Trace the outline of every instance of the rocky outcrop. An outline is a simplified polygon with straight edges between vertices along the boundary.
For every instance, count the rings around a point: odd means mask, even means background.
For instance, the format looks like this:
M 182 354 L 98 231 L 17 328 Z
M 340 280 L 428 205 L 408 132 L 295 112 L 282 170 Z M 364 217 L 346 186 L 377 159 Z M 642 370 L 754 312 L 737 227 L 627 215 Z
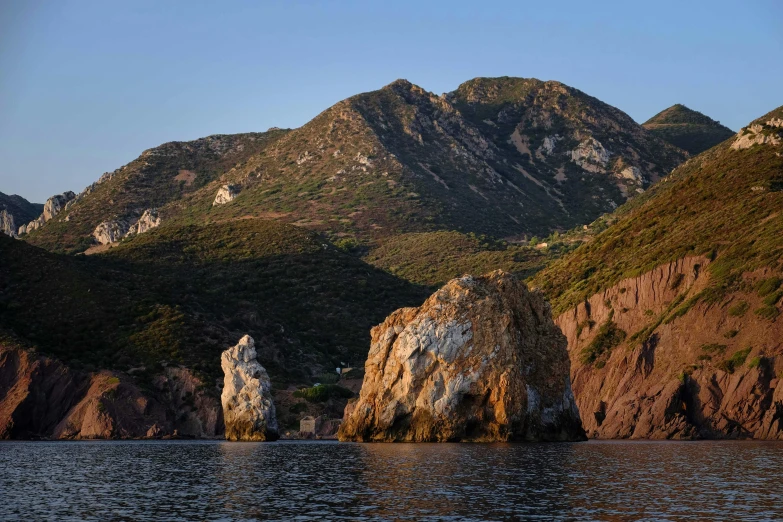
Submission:
M 7 211 L 6 209 L 0 210 L 0 232 L 1 232 L 12 237 L 17 237 L 17 225 L 16 227 L 14 216 Z
M 246 334 L 237 345 L 223 352 L 221 359 L 221 364 L 224 374 L 224 387 L 221 397 L 225 426 L 225 436 L 227 440 L 238 441 L 264 441 L 275 440 L 279 437 L 275 408 L 272 400 L 270 380 L 266 371 L 257 360 L 254 340 Z
M 20 228 L 18 234 L 29 233 L 39 228 L 55 217 L 65 208 L 68 203 L 76 197 L 75 193 L 71 191 L 67 191 L 62 194 L 56 195 L 49 198 L 44 205 L 43 212 L 39 217 Z
M 372 342 L 365 368 L 365 376 L 358 402 L 348 405 L 339 433 L 340 440 L 369 441 L 501 441 L 582 440 L 584 434 L 571 390 L 566 341 L 552 321 L 549 305 L 539 293 L 532 292 L 517 278 L 500 270 L 482 277 L 465 276 L 451 281 L 433 295 L 420 308 L 404 308 L 396 311 L 372 331 Z
M 624 280 L 558 317 L 556 322 L 568 339 L 573 389 L 588 436 L 594 438 L 675 439 L 722 438 L 783 439 L 783 388 L 777 379 L 783 369 L 783 323 L 753 312 L 766 306 L 753 287 L 775 275 L 768 270 L 746 275 L 745 288 L 718 299 L 711 296 L 706 257 L 689 257 L 666 264 L 638 277 Z
M 138 219 L 119 218 L 102 222 L 96 227 L 92 234 L 93 238 L 98 244 L 105 245 L 118 242 L 124 238 L 136 234 L 140 234 L 159 226 L 161 222 L 157 209 L 145 209 Z
M 750 148 L 755 145 L 767 145 L 776 146 L 781 144 L 783 140 L 782 120 L 778 118 L 772 118 L 766 122 L 758 121 L 742 129 L 737 135 L 731 146 L 732 149 L 739 150 Z
M 130 227 L 128 223 L 124 220 L 112 220 L 100 223 L 95 229 L 92 234 L 95 241 L 99 244 L 104 245 L 118 242 L 129 233 Z
M 226 204 L 230 202 L 236 198 L 240 191 L 239 187 L 234 185 L 226 184 L 221 186 L 217 193 L 213 202 L 213 206 Z
M 126 235 L 136 234 L 140 234 L 159 226 L 161 222 L 161 218 L 159 217 L 157 209 L 146 209 L 139 219 L 132 225 L 130 227 Z
M 203 383 L 184 368 L 168 368 L 165 375 L 156 379 L 152 390 L 142 391 L 128 375 L 105 371 L 93 373 L 75 371 L 59 361 L 16 347 L 0 346 L 0 439 L 106 439 L 180 437 L 214 438 L 222 435 L 222 410 L 217 399 L 204 392 Z

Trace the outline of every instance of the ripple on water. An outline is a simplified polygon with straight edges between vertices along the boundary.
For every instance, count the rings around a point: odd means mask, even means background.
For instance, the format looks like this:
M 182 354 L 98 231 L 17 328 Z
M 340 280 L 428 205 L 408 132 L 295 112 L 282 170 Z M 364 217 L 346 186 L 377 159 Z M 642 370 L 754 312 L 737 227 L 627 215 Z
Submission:
M 199 441 L 92 442 L 0 442 L 0 520 L 168 520 L 398 520 L 619 519 L 664 520 L 692 519 L 771 520 L 783 518 L 783 494 L 779 485 L 783 466 L 783 444 L 763 442 L 595 442 L 567 444 L 342 444 L 322 442 L 234 443 Z

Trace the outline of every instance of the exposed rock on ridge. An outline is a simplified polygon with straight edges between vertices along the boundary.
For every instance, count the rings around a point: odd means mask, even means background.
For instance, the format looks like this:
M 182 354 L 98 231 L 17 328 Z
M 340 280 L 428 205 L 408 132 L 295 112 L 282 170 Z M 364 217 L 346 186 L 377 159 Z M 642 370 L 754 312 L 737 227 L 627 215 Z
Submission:
M 358 402 L 348 405 L 339 434 L 340 440 L 371 441 L 497 441 L 582 440 L 584 434 L 571 390 L 565 340 L 552 321 L 549 306 L 539 293 L 531 292 L 515 277 L 500 270 L 478 278 L 467 276 L 451 281 L 418 308 L 404 308 L 396 311 L 372 331 L 372 342 L 365 368 L 365 377 Z
M 275 408 L 271 396 L 271 383 L 266 371 L 257 360 L 254 340 L 246 334 L 237 345 L 223 352 L 221 359 L 221 365 L 224 372 L 224 386 L 221 398 L 226 429 L 225 434 L 226 439 L 234 441 L 263 441 L 276 440 L 279 436 Z

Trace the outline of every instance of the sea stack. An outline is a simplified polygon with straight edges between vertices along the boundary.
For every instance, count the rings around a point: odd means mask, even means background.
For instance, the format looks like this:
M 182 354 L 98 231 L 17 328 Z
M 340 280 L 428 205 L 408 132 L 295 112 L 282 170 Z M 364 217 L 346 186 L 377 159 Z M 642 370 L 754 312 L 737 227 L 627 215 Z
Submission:
M 540 293 L 530 291 L 521 280 L 504 271 L 496 271 L 481 277 L 464 276 L 450 281 L 418 308 L 398 309 L 371 332 L 372 339 L 359 400 L 348 405 L 338 436 L 342 441 L 397 441 L 420 442 L 472 441 L 584 441 L 585 435 L 570 385 L 570 364 L 566 348 L 566 339 L 552 320 L 550 307 Z
M 254 341 L 248 334 L 240 339 L 237 345 L 223 352 L 221 359 L 221 365 L 224 372 L 224 386 L 221 397 L 225 426 L 225 439 L 233 441 L 270 441 L 279 438 L 275 409 L 271 395 L 271 383 L 267 372 L 258 361 Z

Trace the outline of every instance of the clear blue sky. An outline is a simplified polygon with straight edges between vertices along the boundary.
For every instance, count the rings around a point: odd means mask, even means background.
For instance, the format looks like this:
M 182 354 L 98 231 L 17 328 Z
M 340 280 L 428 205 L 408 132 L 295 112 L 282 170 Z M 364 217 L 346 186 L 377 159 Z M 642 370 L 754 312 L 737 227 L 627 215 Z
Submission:
M 211 134 L 266 130 L 269 126 L 298 127 L 340 99 L 404 78 L 438 94 L 455 89 L 461 82 L 477 76 L 520 76 L 563 81 L 623 110 L 640 122 L 678 101 L 703 112 L 734 129 L 783 103 L 783 1 L 771 0 L 610 2 L 440 1 L 245 2 L 135 1 L 0 0 L 0 190 L 40 202 L 50 195 L 71 189 L 78 192 L 101 175 L 135 159 L 143 150 L 172 140 L 189 140 Z

